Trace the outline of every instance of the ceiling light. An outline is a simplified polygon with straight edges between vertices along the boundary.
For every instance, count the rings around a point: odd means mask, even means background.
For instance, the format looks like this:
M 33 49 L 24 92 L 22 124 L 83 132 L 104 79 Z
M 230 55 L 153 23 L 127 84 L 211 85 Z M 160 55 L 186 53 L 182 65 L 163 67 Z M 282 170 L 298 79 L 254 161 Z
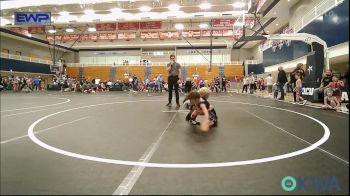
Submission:
M 62 16 L 68 16 L 69 14 L 70 13 L 66 11 L 62 11 L 58 13 Z
M 168 9 L 171 11 L 178 11 L 180 8 L 180 6 L 176 4 L 172 4 L 168 6 Z
M 74 29 L 70 28 L 68 28 L 67 27 L 66 32 L 70 33 L 74 32 Z
M 57 32 L 56 31 L 56 30 L 51 29 L 47 31 L 52 34 Z
M 87 29 L 89 30 L 87 31 L 91 32 L 95 32 L 96 30 L 96 29 L 91 27 Z
M 148 6 L 142 6 L 138 9 L 142 12 L 148 12 L 152 9 Z
M 14 18 L 16 16 L 12 15 L 11 14 L 11 18 Z
M 181 30 L 184 29 L 184 25 L 182 24 L 176 24 L 175 27 L 177 30 Z
M 200 3 L 199 7 L 204 10 L 209 9 L 210 9 L 212 5 L 209 3 L 206 2 L 201 4 Z
M 280 25 L 278 24 L 277 22 L 276 26 Z
M 118 8 L 112 8 L 110 11 L 113 13 L 117 13 L 122 12 L 122 9 Z
M 209 27 L 207 26 L 209 25 L 205 23 L 201 23 L 200 25 L 199 23 L 199 27 L 202 29 Z
M 242 2 L 235 2 L 234 4 L 233 2 L 233 7 L 236 8 L 243 8 L 246 4 Z
M 95 11 L 90 9 L 86 9 L 88 10 L 84 10 L 84 12 L 86 15 L 90 15 L 91 13 L 91 15 L 95 13 Z

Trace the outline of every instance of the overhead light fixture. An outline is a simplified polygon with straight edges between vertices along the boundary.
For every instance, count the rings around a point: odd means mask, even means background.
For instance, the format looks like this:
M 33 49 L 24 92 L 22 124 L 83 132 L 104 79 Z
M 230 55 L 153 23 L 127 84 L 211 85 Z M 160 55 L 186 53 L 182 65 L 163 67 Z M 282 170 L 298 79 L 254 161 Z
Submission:
M 201 29 L 204 29 L 208 27 L 208 24 L 204 23 L 200 23 L 199 26 Z
M 56 31 L 56 30 L 51 29 L 47 31 L 52 34 L 57 32 Z
M 276 26 L 280 25 L 278 24 L 277 22 Z
M 95 28 L 91 27 L 87 29 L 89 30 L 87 31 L 91 32 L 95 32 L 97 30 Z
M 16 16 L 12 15 L 11 14 L 11 18 L 14 18 Z
M 66 11 L 62 11 L 58 13 L 62 16 L 68 16 L 69 14 L 70 13 Z
M 70 33 L 74 32 L 74 29 L 70 28 L 68 28 L 67 27 L 66 32 Z
M 205 2 L 201 4 L 200 3 L 199 7 L 204 10 L 209 9 L 210 9 L 212 5 L 209 3 Z
M 242 2 L 235 2 L 234 4 L 233 2 L 233 7 L 236 8 L 243 8 L 246 4 Z
M 138 9 L 142 12 L 148 12 L 152 9 L 148 6 L 142 6 Z
M 84 13 L 87 15 L 92 15 L 96 12 L 95 11 L 91 9 L 86 9 L 88 10 L 84 10 Z
M 178 11 L 180 8 L 180 6 L 176 4 L 172 4 L 168 6 L 168 9 L 171 11 Z
M 178 30 L 180 30 L 184 29 L 184 25 L 180 23 L 179 24 L 175 24 L 175 28 Z

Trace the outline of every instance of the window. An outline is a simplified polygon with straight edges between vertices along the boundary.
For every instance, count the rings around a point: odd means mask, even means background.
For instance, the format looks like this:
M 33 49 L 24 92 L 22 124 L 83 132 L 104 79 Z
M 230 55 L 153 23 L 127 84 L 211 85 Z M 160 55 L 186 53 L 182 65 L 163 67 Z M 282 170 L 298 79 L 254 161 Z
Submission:
M 19 51 L 16 51 L 15 56 L 16 54 L 16 59 L 20 60 L 22 55 L 23 54 Z
M 9 58 L 9 49 L 2 49 L 2 53 L 1 56 L 5 58 Z

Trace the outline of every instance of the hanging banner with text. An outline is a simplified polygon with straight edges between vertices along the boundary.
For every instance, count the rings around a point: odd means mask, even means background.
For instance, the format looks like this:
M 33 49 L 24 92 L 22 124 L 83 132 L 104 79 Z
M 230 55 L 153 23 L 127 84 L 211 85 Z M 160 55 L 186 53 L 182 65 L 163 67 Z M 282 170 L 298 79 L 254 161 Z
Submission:
M 98 25 L 97 23 L 95 27 L 97 31 L 115 31 L 117 26 L 116 23 L 99 23 Z
M 234 23 L 236 19 L 213 19 L 212 22 L 214 27 L 225 27 L 232 26 Z
M 45 27 L 43 26 L 39 26 L 41 27 L 28 27 L 28 33 L 33 34 L 40 34 L 45 33 Z
M 140 22 L 140 29 L 161 29 L 161 21 L 151 21 L 149 22 Z
M 139 22 L 128 22 L 124 23 L 118 23 L 118 30 L 138 30 L 139 28 Z

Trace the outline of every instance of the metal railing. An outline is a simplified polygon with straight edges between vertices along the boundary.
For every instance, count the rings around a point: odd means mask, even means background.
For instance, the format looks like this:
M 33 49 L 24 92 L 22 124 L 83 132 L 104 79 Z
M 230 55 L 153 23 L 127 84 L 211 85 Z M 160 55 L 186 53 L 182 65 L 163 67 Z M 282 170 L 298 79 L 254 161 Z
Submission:
M 146 63 L 128 64 L 108 64 L 88 63 L 67 63 L 65 64 L 69 67 L 78 67 L 99 66 L 108 66 L 112 67 L 129 66 L 165 66 L 170 62 L 154 62 L 150 63 Z M 50 60 L 43 59 L 30 57 L 26 56 L 21 56 L 13 54 L 9 54 L 1 52 L 1 58 L 13 59 L 23 61 L 39 63 L 47 64 L 52 65 L 52 61 Z M 211 64 L 215 66 L 234 65 L 242 65 L 244 61 L 230 61 L 232 62 L 216 63 Z M 180 62 L 181 65 L 186 66 L 209 66 L 209 63 L 182 63 Z M 249 61 L 253 61 L 255 60 L 251 60 Z M 249 64 L 253 64 L 255 63 L 251 63 Z
M 23 56 L 12 54 L 5 53 L 1 52 L 1 58 L 4 58 L 17 60 L 31 62 L 46 64 L 50 64 L 51 66 L 52 62 L 51 60 L 37 58 L 25 56 Z
M 170 62 L 152 62 L 150 63 L 143 63 L 131 64 L 133 63 L 125 64 L 108 64 L 90 63 L 67 63 L 67 66 L 70 67 L 79 67 L 98 66 L 109 66 L 113 67 L 128 66 L 165 66 Z M 243 61 L 230 61 L 232 62 L 222 63 L 213 63 L 212 65 L 216 66 L 233 65 L 242 65 L 243 63 Z M 184 63 L 178 62 L 183 66 L 209 66 L 209 63 Z M 252 64 L 256 64 L 256 60 L 250 60 L 254 63 L 249 63 Z
M 308 11 L 305 15 L 295 22 L 294 26 L 294 30 L 296 33 L 298 32 L 314 20 L 333 8 L 335 7 L 344 1 L 345 0 L 323 0 L 312 9 Z

